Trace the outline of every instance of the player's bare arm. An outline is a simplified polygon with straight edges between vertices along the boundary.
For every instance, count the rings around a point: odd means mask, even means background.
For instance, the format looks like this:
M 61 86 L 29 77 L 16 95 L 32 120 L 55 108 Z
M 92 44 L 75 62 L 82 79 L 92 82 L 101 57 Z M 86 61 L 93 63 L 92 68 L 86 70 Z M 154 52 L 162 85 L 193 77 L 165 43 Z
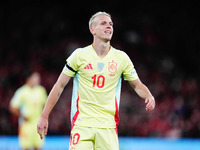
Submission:
M 64 87 L 66 86 L 69 81 L 71 77 L 68 76 L 63 73 L 61 73 L 57 81 L 54 85 L 47 99 L 47 101 L 44 108 L 37 126 L 37 131 L 40 136 L 41 139 L 43 139 L 43 133 L 42 135 L 43 129 L 46 136 L 47 135 L 48 125 L 48 118 L 51 111 L 55 105 L 63 91 Z
M 21 114 L 19 109 L 18 108 L 14 108 L 14 107 L 10 105 L 9 108 L 10 112 L 16 116 L 19 117 L 23 118 L 24 121 L 28 121 L 28 118 Z
M 135 92 L 142 98 L 145 100 L 146 107 L 146 111 L 152 111 L 155 107 L 155 100 L 148 88 L 139 80 L 141 79 L 135 79 L 137 80 L 129 81 L 130 85 L 134 88 Z

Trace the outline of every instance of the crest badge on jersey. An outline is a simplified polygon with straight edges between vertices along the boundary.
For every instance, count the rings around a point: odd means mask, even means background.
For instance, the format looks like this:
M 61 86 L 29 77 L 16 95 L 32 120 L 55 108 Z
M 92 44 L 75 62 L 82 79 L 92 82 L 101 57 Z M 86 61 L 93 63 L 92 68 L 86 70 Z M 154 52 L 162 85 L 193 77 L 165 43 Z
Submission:
M 116 61 L 115 63 L 113 59 L 112 62 L 108 62 L 108 71 L 113 74 L 114 73 L 117 71 L 117 64 Z

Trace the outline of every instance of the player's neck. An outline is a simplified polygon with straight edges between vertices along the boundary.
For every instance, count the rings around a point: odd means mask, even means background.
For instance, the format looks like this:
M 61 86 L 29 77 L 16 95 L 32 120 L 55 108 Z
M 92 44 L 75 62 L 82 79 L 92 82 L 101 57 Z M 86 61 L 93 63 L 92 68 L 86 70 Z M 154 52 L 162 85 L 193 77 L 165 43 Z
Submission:
M 25 84 L 31 88 L 35 87 L 34 86 L 31 82 L 25 82 L 27 83 Z
M 104 42 L 106 41 L 95 41 L 94 39 L 92 46 L 93 44 L 93 47 L 96 52 L 98 56 L 102 58 L 106 56 L 110 49 L 110 41 Z

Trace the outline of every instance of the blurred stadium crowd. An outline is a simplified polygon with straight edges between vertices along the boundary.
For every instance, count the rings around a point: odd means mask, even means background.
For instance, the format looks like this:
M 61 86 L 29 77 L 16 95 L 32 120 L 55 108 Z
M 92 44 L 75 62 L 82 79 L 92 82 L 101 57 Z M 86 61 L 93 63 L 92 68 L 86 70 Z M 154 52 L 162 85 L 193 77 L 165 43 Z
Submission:
M 9 4 L 1 6 L 1 25 L 0 46 L 0 135 L 16 135 L 18 123 L 16 118 L 8 110 L 9 103 L 16 89 L 24 83 L 23 78 L 23 72 L 30 67 L 35 69 L 40 73 L 42 80 L 42 84 L 49 93 L 59 75 L 65 63 L 65 59 L 77 48 L 86 46 L 92 42 L 92 37 L 89 32 L 88 27 L 88 21 L 91 15 L 97 11 L 102 10 L 111 13 L 114 23 L 114 35 L 111 43 L 113 47 L 123 50 L 128 54 L 133 62 L 141 80 L 148 86 L 155 98 L 157 103 L 156 109 L 150 113 L 145 112 L 145 107 L 144 103 L 136 94 L 129 84 L 123 81 L 120 109 L 120 123 L 118 129 L 120 136 L 143 136 L 179 138 L 184 137 L 200 137 L 200 100 L 199 77 L 200 73 L 199 44 L 200 40 L 199 35 L 200 32 L 199 23 L 195 20 L 198 13 L 198 4 L 186 2 L 178 3 L 155 3 L 139 1 L 135 1 L 134 5 L 127 3 L 122 4 L 118 0 L 113 3 L 108 1 L 106 5 L 102 4 L 91 4 L 91 9 L 88 9 L 71 1 L 66 4 L 59 3 L 53 4 L 32 5 L 28 4 L 20 7 L 15 7 L 15 4 Z M 70 111 L 72 88 L 72 79 L 65 89 L 59 101 L 53 110 L 50 117 L 49 134 L 69 135 L 70 131 Z M 119 12 L 123 7 L 128 9 Z M 76 10 L 73 9 L 76 4 Z

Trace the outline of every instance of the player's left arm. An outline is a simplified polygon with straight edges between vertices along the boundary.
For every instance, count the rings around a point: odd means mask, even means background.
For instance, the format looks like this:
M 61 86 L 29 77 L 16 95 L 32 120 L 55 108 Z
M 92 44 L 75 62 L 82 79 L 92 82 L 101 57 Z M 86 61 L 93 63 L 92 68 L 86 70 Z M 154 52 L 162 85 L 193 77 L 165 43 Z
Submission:
M 155 107 L 155 100 L 148 88 L 141 82 L 139 78 L 138 79 L 131 81 L 129 81 L 129 83 L 133 88 L 138 95 L 145 100 L 146 107 L 146 111 L 152 111 Z

